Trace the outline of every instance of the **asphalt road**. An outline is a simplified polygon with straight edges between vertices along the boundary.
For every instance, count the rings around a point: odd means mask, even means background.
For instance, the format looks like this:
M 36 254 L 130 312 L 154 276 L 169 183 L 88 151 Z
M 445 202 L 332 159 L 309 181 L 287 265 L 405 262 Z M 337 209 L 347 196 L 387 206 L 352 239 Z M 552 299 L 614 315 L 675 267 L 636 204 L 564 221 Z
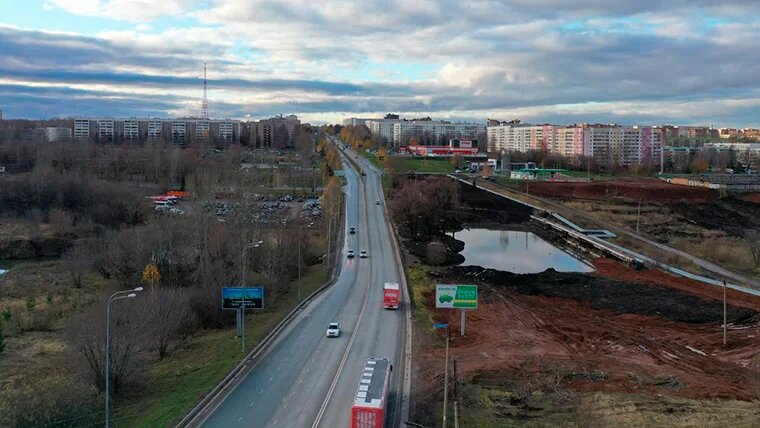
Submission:
M 270 350 L 201 423 L 202 427 L 349 427 L 350 408 L 365 361 L 370 357 L 388 357 L 394 366 L 390 402 L 386 427 L 399 427 L 400 419 L 402 348 L 405 335 L 404 308 L 409 303 L 402 299 L 399 311 L 383 310 L 383 282 L 401 282 L 395 260 L 383 205 L 376 205 L 376 200 L 384 204 L 380 181 L 380 173 L 363 160 L 358 159 L 367 176 L 362 177 L 344 160 L 346 205 L 345 241 L 341 253 L 343 266 L 335 284 L 316 299 L 295 319 Z M 342 325 L 342 335 L 338 338 L 326 338 L 325 332 L 329 323 L 336 321 Z M 357 253 L 357 259 L 346 259 L 346 253 L 350 247 Z M 358 259 L 359 250 L 368 250 L 368 259 Z M 347 232 L 349 226 L 356 227 L 357 233 L 352 235 Z

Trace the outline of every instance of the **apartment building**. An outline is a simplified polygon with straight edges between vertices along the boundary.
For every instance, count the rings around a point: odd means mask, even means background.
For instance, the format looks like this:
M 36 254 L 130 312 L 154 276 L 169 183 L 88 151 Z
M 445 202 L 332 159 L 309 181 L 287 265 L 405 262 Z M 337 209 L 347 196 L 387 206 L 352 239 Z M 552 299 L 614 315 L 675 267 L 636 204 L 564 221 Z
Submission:
M 616 165 L 624 166 L 659 163 L 658 153 L 662 144 L 662 129 L 645 126 L 593 125 L 584 124 L 567 126 L 514 124 L 500 124 L 487 127 L 488 145 L 490 151 L 514 151 L 525 152 L 535 150 L 541 150 L 568 158 L 578 158 L 582 156 L 592 156 L 598 163 L 611 166 Z
M 73 134 L 75 139 L 81 141 L 116 142 L 142 142 L 148 140 L 155 140 L 166 138 L 176 144 L 180 145 L 212 141 L 216 143 L 239 141 L 240 133 L 240 122 L 233 120 L 183 119 L 146 119 L 136 118 L 124 119 L 102 118 L 75 118 L 74 123 Z
M 486 131 L 486 127 L 484 124 L 464 123 L 455 123 L 440 121 L 408 121 L 402 120 L 393 124 L 393 139 L 389 140 L 395 145 L 403 145 L 413 138 L 418 138 L 426 134 L 431 136 L 436 139 L 440 137 L 453 138 L 476 138 L 478 134 Z
M 398 119 L 372 119 L 365 121 L 365 124 L 368 128 L 371 133 L 385 139 L 388 142 L 392 144 L 394 136 L 394 125 L 402 121 Z
M 366 125 L 367 120 L 368 121 L 374 120 L 376 119 L 366 118 L 360 118 L 350 117 L 352 118 L 347 118 L 343 120 L 343 126 L 357 126 Z
M 44 130 L 45 140 L 48 142 L 67 142 L 71 141 L 72 137 L 72 129 L 64 127 L 45 127 Z
M 516 151 L 525 152 L 533 150 L 546 150 L 551 151 L 554 146 L 557 139 L 557 127 L 552 125 L 500 124 L 500 125 L 487 127 L 488 146 L 490 151 Z
M 123 140 L 127 142 L 137 142 L 140 138 L 140 122 L 137 120 L 123 120 Z

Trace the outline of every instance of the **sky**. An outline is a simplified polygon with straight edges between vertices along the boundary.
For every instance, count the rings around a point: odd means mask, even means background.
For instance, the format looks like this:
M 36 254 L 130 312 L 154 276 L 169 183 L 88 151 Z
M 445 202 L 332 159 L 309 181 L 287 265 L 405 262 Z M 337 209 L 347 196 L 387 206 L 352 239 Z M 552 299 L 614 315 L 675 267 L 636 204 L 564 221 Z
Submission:
M 389 111 L 403 116 L 483 122 L 487 118 L 558 124 L 580 123 L 661 124 L 759 127 L 760 119 L 760 0 L 663 0 L 436 0 L 322 0 L 0 0 L 0 107 L 6 118 L 42 118 L 80 116 L 171 117 L 200 115 L 204 62 L 208 66 L 209 109 L 211 117 L 250 120 L 292 113 L 311 123 L 336 123 L 347 117 L 380 117 Z

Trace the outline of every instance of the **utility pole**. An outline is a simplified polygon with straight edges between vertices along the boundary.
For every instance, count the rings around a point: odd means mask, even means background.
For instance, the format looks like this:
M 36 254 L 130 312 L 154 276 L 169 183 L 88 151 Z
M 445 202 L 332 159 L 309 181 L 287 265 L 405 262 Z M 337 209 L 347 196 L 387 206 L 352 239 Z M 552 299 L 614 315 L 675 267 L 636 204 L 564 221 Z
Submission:
M 724 346 L 727 345 L 727 316 L 726 311 L 727 313 L 726 293 L 727 285 L 725 279 L 723 282 L 723 342 Z
M 640 217 L 641 209 L 642 199 L 640 198 L 638 206 L 637 218 L 636 229 L 637 233 L 639 233 Z
M 454 427 L 459 428 L 458 417 L 458 407 L 460 390 L 459 385 L 459 379 L 457 373 L 457 359 L 455 356 L 453 359 L 454 383 Z
M 442 427 L 446 428 L 447 422 L 447 410 L 448 388 L 448 371 L 449 349 L 450 332 L 450 328 L 448 325 L 446 328 L 446 354 L 445 367 L 444 390 L 443 417 Z

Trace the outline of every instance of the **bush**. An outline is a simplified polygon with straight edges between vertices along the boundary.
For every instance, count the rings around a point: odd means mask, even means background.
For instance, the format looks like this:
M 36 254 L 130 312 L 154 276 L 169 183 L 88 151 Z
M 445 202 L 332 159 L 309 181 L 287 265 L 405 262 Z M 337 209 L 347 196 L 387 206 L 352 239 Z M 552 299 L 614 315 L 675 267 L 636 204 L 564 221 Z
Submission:
M 10 389 L 1 393 L 0 398 L 0 426 L 11 427 L 46 426 L 65 427 L 76 427 L 99 423 L 102 418 L 102 408 L 99 395 L 96 389 L 65 377 L 56 377 L 52 378 L 44 378 L 39 382 L 33 385 Z

